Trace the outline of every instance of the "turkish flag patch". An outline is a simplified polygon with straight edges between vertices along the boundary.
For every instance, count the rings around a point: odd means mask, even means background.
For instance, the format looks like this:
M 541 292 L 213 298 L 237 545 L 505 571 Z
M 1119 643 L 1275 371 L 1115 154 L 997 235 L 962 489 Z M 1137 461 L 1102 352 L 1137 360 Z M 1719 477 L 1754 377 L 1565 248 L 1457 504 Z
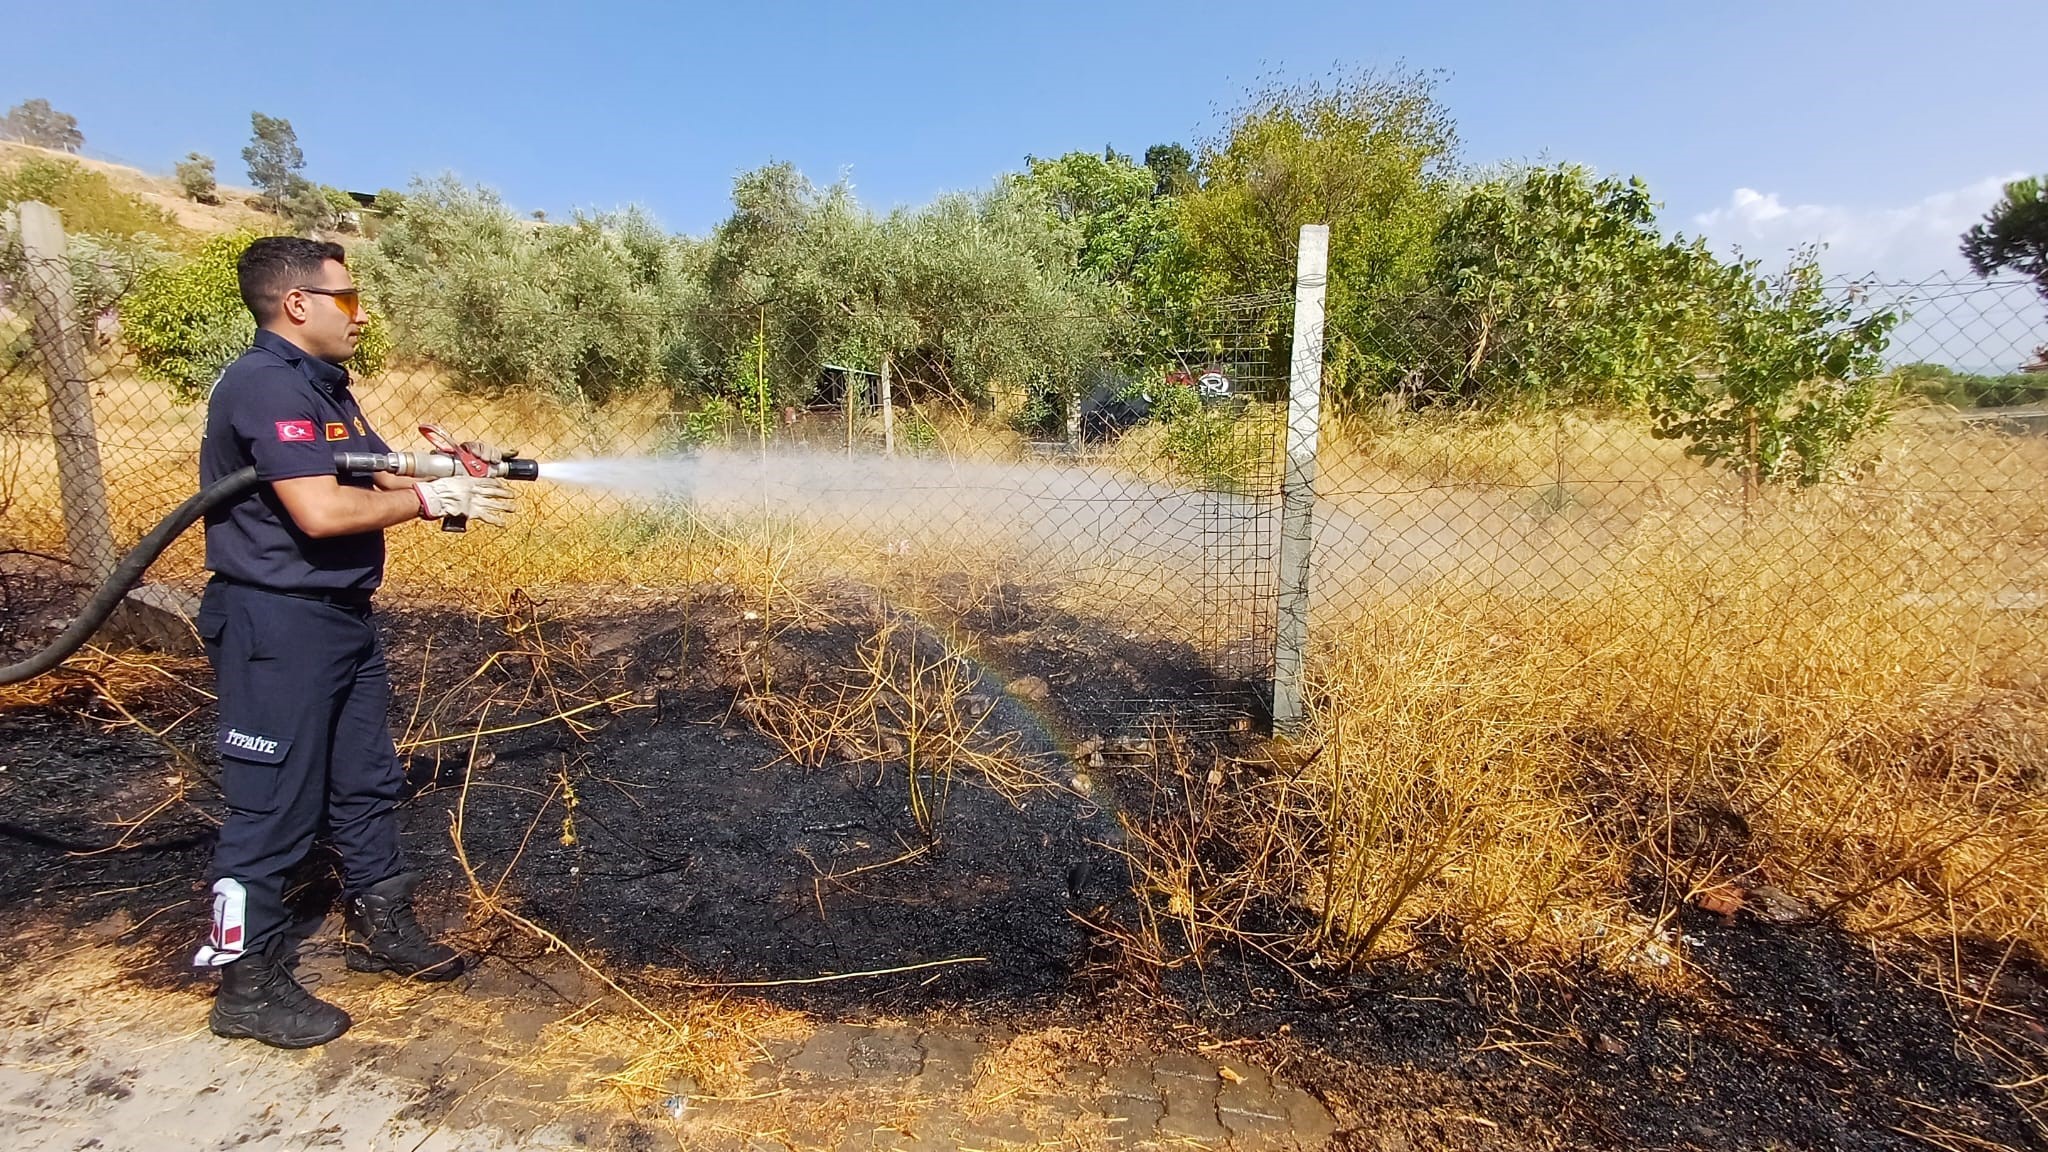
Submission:
M 275 426 L 278 440 L 282 442 L 315 442 L 318 438 L 314 424 L 311 420 L 276 421 Z
M 325 439 L 330 442 L 345 440 L 349 437 L 349 430 L 347 424 L 340 422 L 327 422 L 325 426 Z

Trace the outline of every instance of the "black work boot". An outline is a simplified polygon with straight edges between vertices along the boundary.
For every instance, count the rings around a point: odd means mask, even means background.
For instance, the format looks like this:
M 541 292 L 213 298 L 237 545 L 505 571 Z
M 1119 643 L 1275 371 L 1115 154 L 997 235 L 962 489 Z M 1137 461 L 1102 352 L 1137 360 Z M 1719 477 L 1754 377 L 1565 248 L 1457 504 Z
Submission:
M 413 910 L 412 895 L 419 879 L 416 873 L 395 875 L 349 898 L 345 916 L 351 935 L 346 954 L 346 967 L 359 972 L 384 972 L 435 983 L 452 979 L 466 969 L 461 955 L 429 938 L 419 924 Z
M 220 1037 L 253 1039 L 277 1048 L 298 1049 L 322 1045 L 343 1035 L 353 1023 L 345 1010 L 316 998 L 297 982 L 291 970 L 291 948 L 282 934 L 268 942 L 261 951 L 250 953 L 221 968 L 221 982 L 210 1013 L 211 1031 Z

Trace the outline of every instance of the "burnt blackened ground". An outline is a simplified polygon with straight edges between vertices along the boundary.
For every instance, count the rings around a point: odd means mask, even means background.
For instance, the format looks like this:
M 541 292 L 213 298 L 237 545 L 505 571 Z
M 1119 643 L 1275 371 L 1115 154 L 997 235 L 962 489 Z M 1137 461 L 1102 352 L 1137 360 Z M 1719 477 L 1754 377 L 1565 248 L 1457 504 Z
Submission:
M 463 798 L 468 742 L 424 746 L 409 758 L 419 789 L 401 812 L 410 857 L 432 875 L 430 913 L 459 914 L 461 879 L 448 844 L 451 819 L 462 801 L 465 848 L 486 885 L 499 881 L 520 911 L 621 973 L 714 983 L 796 980 L 978 957 L 973 962 L 839 982 L 762 987 L 749 993 L 839 1020 L 890 1014 L 1069 1026 L 1163 1044 L 1185 1043 L 1186 1028 L 1264 1061 L 1326 1100 L 1342 1125 L 1337 1144 L 1357 1148 L 2041 1148 L 2042 1135 L 2022 1107 L 2024 1074 L 1982 1055 L 1993 1042 L 2024 1059 L 2042 1048 L 2042 975 L 1983 941 L 1955 953 L 1987 1005 L 1970 1013 L 1932 988 L 1939 958 L 1898 943 L 1878 948 L 1825 925 L 1795 927 L 1685 913 L 1704 990 L 1683 997 L 1593 972 L 1508 976 L 1418 956 L 1309 989 L 1258 958 L 1226 954 L 1168 974 L 1103 969 L 1113 954 L 1073 913 L 1101 922 L 1129 914 L 1128 880 L 1116 861 L 1115 791 L 1138 785 L 1105 766 L 1093 794 L 1039 787 L 1011 799 L 963 775 L 930 843 L 910 817 L 901 766 L 836 760 L 799 768 L 734 705 L 747 690 L 842 678 L 881 609 L 854 596 L 794 620 L 751 620 L 737 596 L 708 591 L 682 604 L 628 606 L 546 622 L 544 610 L 509 620 L 387 614 L 398 692 L 393 725 L 423 738 L 526 723 L 598 699 L 580 736 L 556 722 L 485 737 Z M 212 718 L 202 699 L 168 680 L 126 694 L 122 704 L 197 761 L 187 764 L 80 684 L 46 705 L 0 710 L 1 906 L 13 928 L 4 957 L 60 957 L 68 942 L 118 934 L 153 950 L 163 982 L 194 982 L 183 965 L 206 913 L 204 835 L 217 808 L 204 777 Z M 1055 780 L 1069 772 L 1054 745 L 1089 738 L 1128 722 L 1124 701 L 1194 692 L 1204 675 L 1185 648 L 1120 638 L 1013 588 L 965 607 L 956 618 L 986 670 L 982 692 L 1027 675 L 1047 681 L 1049 699 L 1000 702 L 994 716 Z M 190 794 L 133 831 L 116 826 L 183 790 Z M 309 869 L 308 908 L 332 893 L 318 861 Z M 134 850 L 78 856 L 125 834 Z M 473 679 L 491 652 L 526 652 Z M 524 941 L 505 944 L 507 965 L 533 951 Z M 177 675 L 204 684 L 203 665 Z
M 1322 1096 L 1368 1148 L 1870 1148 L 2043 1146 L 2041 1129 L 1999 1081 L 2018 1080 L 1980 1056 L 1994 1040 L 2017 1052 L 2041 1035 L 2017 1018 L 1961 1029 L 1951 1003 L 1923 982 L 1928 956 L 1901 945 L 1882 950 L 1826 926 L 1792 928 L 1688 914 L 1682 928 L 1701 943 L 1688 949 L 1708 988 L 1698 995 L 1674 995 L 1592 972 L 1518 979 L 1417 960 L 1323 987 L 1316 1002 L 1252 960 L 1175 995 L 1217 1034 L 1247 1042 L 1269 1064 Z M 2040 970 L 2007 968 L 2003 1012 L 2038 1021 L 2044 1005 Z
M 809 1008 L 876 1013 L 962 1003 L 1036 1003 L 1064 992 L 1087 941 L 1067 908 L 1113 890 L 1116 872 L 1098 841 L 1114 828 L 1100 808 L 1069 792 L 1038 788 L 1011 801 L 976 779 L 956 780 L 932 839 L 912 819 L 903 774 L 889 765 L 833 763 L 807 770 L 788 761 L 779 746 L 731 715 L 732 696 L 684 689 L 620 718 L 585 743 L 546 738 L 499 748 L 492 766 L 473 780 L 463 828 L 471 857 L 502 868 L 536 826 L 508 887 L 524 911 L 570 939 L 595 942 L 613 962 L 680 968 L 708 982 L 791 980 L 968 959 L 972 961 L 893 977 L 790 987 L 775 998 Z M 421 799 L 422 806 L 448 808 L 456 790 L 444 788 Z M 1071 892 L 1068 878 L 1086 871 L 1092 882 Z M 576 794 L 573 810 L 563 800 L 564 784 Z

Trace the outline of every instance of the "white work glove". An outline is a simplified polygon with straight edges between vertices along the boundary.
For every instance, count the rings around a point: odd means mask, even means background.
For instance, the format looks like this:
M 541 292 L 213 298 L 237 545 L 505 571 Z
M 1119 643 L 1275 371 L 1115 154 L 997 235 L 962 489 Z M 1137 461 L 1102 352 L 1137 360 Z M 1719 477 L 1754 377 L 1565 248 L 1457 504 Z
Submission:
M 450 515 L 465 516 L 491 524 L 502 525 L 514 509 L 515 495 L 511 485 L 501 478 L 457 475 L 415 484 L 414 490 L 422 506 L 422 519 L 438 519 Z
M 464 449 L 489 462 L 496 463 L 516 458 L 520 452 L 517 448 L 500 450 L 489 442 L 477 441 L 468 441 L 459 445 Z

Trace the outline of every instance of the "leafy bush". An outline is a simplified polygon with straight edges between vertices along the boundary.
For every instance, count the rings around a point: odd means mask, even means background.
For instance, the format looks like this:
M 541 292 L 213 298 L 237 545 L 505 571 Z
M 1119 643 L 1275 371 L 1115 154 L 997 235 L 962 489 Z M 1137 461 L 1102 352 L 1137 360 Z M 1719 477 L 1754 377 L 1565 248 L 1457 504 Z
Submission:
M 1208 490 L 1245 493 L 1269 466 L 1273 447 L 1270 441 L 1270 427 L 1261 421 L 1246 421 L 1241 410 L 1229 405 L 1205 406 L 1198 399 L 1170 417 L 1166 424 L 1164 451 L 1182 477 Z M 1167 394 L 1192 394 L 1192 389 L 1169 388 Z
M 223 369 L 249 347 L 255 331 L 254 321 L 241 301 L 235 273 L 236 260 L 256 237 L 246 232 L 212 238 L 191 257 L 147 270 L 122 305 L 122 336 L 135 353 L 143 376 L 168 384 L 179 403 L 201 399 Z M 380 369 L 391 349 L 390 337 L 382 322 L 373 316 L 348 367 L 358 375 L 372 375 Z
M 210 157 L 192 151 L 186 158 L 175 166 L 175 177 L 182 191 L 186 197 L 198 203 L 212 205 L 219 203 L 214 161 Z
M 914 406 L 900 411 L 895 422 L 895 433 L 900 449 L 912 455 L 927 455 L 937 448 L 939 439 L 936 426 L 922 411 Z
M 58 210 L 67 235 L 90 234 L 120 238 L 147 237 L 173 244 L 184 242 L 190 236 L 168 212 L 115 188 L 106 176 L 72 161 L 52 158 L 31 157 L 0 174 L 0 209 L 25 201 L 41 201 Z
M 664 450 L 689 452 L 709 446 L 731 444 L 735 427 L 740 421 L 740 413 L 732 403 L 722 397 L 713 397 L 693 411 L 673 420 L 672 427 L 663 442 Z
M 1059 395 L 1051 388 L 1040 387 L 1031 390 L 1025 401 L 1008 421 L 1012 430 L 1027 438 L 1064 433 L 1064 423 L 1062 416 L 1064 405 Z M 1074 402 L 1070 398 L 1066 403 Z
M 73 320 L 80 330 L 90 332 L 100 314 L 120 303 L 144 272 L 173 258 L 152 237 L 124 238 L 83 233 L 66 235 L 66 253 L 74 305 Z M 24 256 L 17 236 L 0 224 L 0 281 L 20 282 L 25 275 Z M 24 327 L 23 347 L 27 339 Z

